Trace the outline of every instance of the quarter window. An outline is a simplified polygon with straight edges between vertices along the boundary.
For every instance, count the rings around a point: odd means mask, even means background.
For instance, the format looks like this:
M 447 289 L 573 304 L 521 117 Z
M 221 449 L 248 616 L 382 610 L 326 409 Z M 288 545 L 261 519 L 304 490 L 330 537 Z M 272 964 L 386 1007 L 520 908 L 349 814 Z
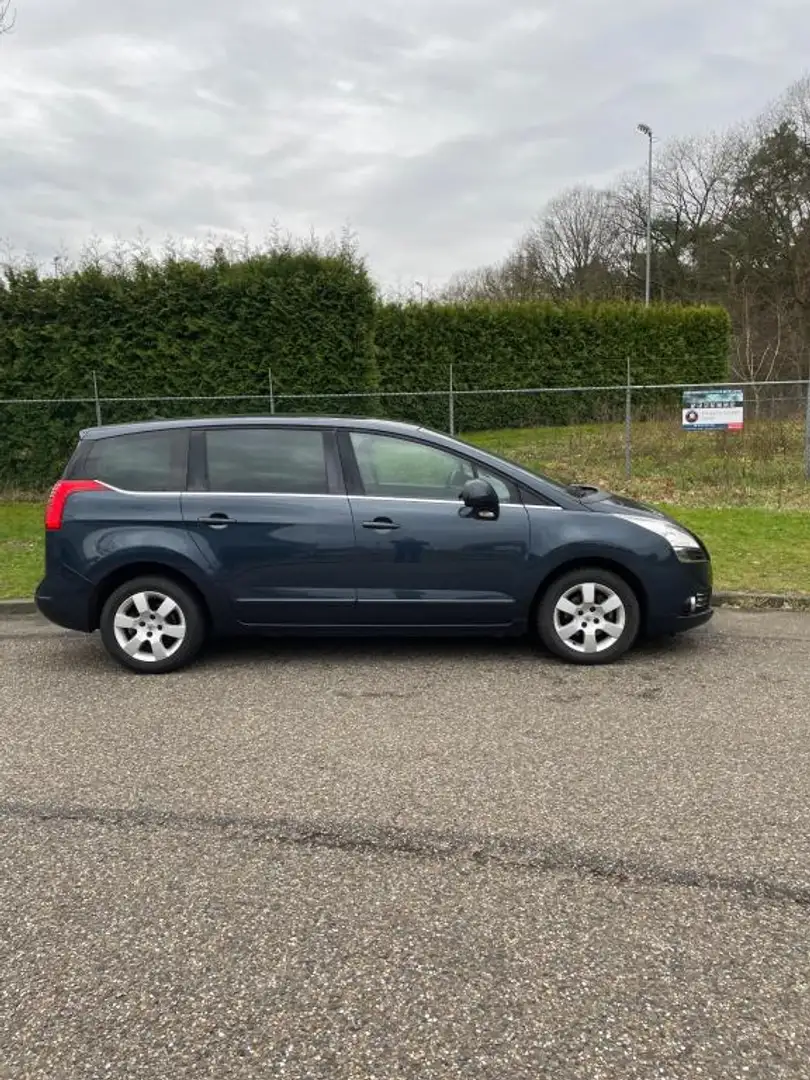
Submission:
M 209 487 L 211 491 L 230 493 L 324 494 L 329 492 L 323 431 L 313 430 L 256 427 L 211 429 L 206 432 L 207 458 Z
M 94 479 L 124 490 L 144 492 L 184 491 L 186 479 L 188 432 L 184 429 L 142 432 L 113 436 L 96 440 L 91 445 L 82 469 L 88 479 Z

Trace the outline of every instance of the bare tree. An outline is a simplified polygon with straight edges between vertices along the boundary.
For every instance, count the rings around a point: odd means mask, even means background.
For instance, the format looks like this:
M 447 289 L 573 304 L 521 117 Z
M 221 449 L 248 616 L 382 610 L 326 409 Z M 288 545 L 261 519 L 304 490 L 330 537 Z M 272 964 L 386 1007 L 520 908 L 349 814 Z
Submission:
M 622 245 L 622 239 L 613 195 L 590 187 L 574 187 L 562 193 L 551 201 L 505 259 L 499 263 L 456 275 L 442 293 L 443 298 L 461 302 L 478 300 L 513 301 L 577 298 L 600 299 L 616 295 Z
M 738 299 L 739 312 L 735 336 L 736 372 L 744 381 L 753 383 L 754 410 L 755 420 L 760 418 L 763 384 L 774 379 L 782 345 L 784 317 L 781 304 L 763 304 L 762 297 L 752 297 L 750 285 L 746 283 L 742 286 Z M 766 306 L 771 310 L 764 310 Z
M 11 31 L 16 20 L 16 9 L 12 8 L 11 0 L 0 0 L 0 35 Z
M 742 128 L 735 128 L 723 133 L 700 138 L 678 139 L 668 144 L 661 158 L 654 179 L 659 207 L 665 212 L 678 219 L 689 233 L 695 233 L 707 224 L 721 225 L 729 218 L 735 207 L 739 176 L 746 163 L 749 150 L 748 133 Z
M 519 249 L 523 265 L 560 297 L 597 298 L 612 295 L 614 291 L 613 275 L 619 269 L 622 247 L 621 224 L 616 212 L 615 200 L 610 193 L 581 185 L 570 189 L 550 201 L 534 226 L 525 236 Z
M 786 122 L 796 131 L 805 143 L 810 143 L 810 74 L 806 74 L 794 83 L 759 115 L 756 126 L 758 141 L 764 141 L 771 132 Z
M 665 145 L 656 158 L 653 182 L 653 263 L 654 291 L 661 299 L 692 301 L 716 300 L 722 255 L 716 242 L 739 203 L 739 183 L 750 154 L 751 133 L 745 126 L 739 126 L 719 135 L 675 140 Z M 628 276 L 640 291 L 644 268 L 642 254 L 646 240 L 647 196 L 645 171 L 640 170 L 621 179 L 616 192 L 617 213 L 623 238 L 623 263 Z
M 470 303 L 483 300 L 500 301 L 527 299 L 517 287 L 509 268 L 510 258 L 500 263 L 455 274 L 440 294 L 440 299 L 456 303 Z

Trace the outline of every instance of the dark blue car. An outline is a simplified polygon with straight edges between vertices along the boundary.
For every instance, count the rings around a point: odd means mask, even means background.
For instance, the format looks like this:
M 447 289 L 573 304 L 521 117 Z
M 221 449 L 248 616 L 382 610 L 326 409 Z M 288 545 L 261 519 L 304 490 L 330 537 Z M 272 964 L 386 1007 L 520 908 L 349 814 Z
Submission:
M 592 487 L 565 486 L 449 437 L 411 425 L 372 420 L 272 417 L 142 423 L 85 430 L 46 511 L 46 574 L 36 594 L 40 611 L 58 625 L 87 633 L 98 629 L 111 656 L 137 673 L 163 673 L 183 666 L 195 657 L 209 635 L 262 634 L 532 635 L 560 658 L 583 665 L 615 661 L 642 635 L 659 636 L 699 626 L 712 616 L 710 555 L 698 537 L 656 510 Z

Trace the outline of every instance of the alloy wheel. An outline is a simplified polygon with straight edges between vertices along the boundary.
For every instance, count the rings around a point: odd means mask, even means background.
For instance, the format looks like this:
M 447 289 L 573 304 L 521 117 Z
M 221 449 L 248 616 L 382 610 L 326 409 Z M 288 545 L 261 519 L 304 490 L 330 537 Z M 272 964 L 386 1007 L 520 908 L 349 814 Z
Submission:
M 624 633 L 627 621 L 627 613 L 621 597 L 612 589 L 602 583 L 584 582 L 567 589 L 556 601 L 553 614 L 554 632 L 565 647 L 575 653 L 588 654 L 602 653 L 614 646 Z
M 150 590 L 135 593 L 127 597 L 116 609 L 113 623 L 115 640 L 121 650 L 134 660 L 147 664 L 165 661 L 178 652 L 186 638 L 187 626 L 185 615 L 177 602 L 171 597 L 158 591 Z

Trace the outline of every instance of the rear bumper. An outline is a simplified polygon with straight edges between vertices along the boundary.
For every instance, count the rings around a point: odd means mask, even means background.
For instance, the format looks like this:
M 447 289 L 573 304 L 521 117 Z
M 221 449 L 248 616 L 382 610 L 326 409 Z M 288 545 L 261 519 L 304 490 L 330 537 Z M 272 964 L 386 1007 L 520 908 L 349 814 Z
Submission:
M 77 576 L 69 578 L 60 577 L 57 582 L 47 578 L 41 582 L 35 593 L 35 603 L 40 613 L 52 623 L 66 629 L 88 633 L 95 629 L 93 625 L 91 601 L 92 597 L 92 585 Z

